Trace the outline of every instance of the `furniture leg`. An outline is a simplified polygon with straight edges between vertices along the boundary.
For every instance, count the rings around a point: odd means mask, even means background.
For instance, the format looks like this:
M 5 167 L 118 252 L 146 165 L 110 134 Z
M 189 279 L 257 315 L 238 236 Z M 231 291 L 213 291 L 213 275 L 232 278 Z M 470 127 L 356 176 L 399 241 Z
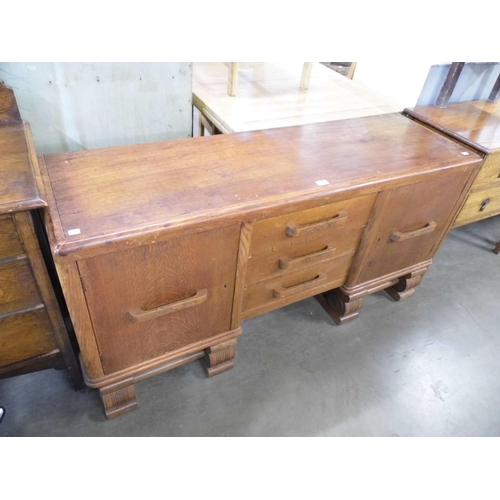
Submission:
M 497 102 L 500 96 L 500 75 L 499 75 L 494 85 L 488 98 L 489 103 L 490 102 Z
M 359 310 L 362 306 L 363 302 L 363 298 L 352 299 L 339 288 L 321 294 L 316 296 L 315 297 L 321 305 L 334 321 L 339 325 L 343 324 L 356 318 Z
M 236 95 L 238 80 L 238 69 L 239 63 L 237 62 L 231 62 L 229 66 L 228 85 L 228 90 L 227 88 L 228 95 L 233 97 Z
M 386 289 L 387 293 L 395 300 L 398 301 L 406 298 L 412 296 L 415 292 L 415 287 L 419 285 L 427 269 L 422 270 L 410 273 L 402 277 L 400 277 L 398 283 Z
M 199 123 L 198 121 L 199 129 L 199 136 L 202 137 L 205 135 L 205 128 L 202 117 L 202 113 L 200 111 L 199 114 Z
M 353 79 L 354 73 L 356 69 L 357 62 L 352 62 L 348 72 L 347 77 L 348 78 L 351 80 Z
M 460 75 L 465 63 L 463 62 L 452 62 L 446 78 L 436 101 L 435 106 L 441 108 L 446 108 Z
M 138 408 L 138 405 L 136 399 L 135 387 L 133 383 L 127 383 L 127 385 L 123 385 L 124 381 L 119 384 L 115 384 L 111 386 L 100 388 L 100 396 L 105 410 L 106 418 L 111 419 L 117 417 L 125 413 Z
M 498 255 L 500 252 L 500 240 L 493 251 L 494 253 Z
M 237 342 L 236 338 L 205 349 L 205 356 L 200 360 L 207 377 L 211 377 L 218 374 L 233 368 L 233 359 L 235 355 L 235 347 Z
M 312 70 L 313 66 L 313 62 L 305 62 L 303 66 L 302 74 L 301 77 L 300 88 L 303 90 L 307 90 L 309 87 Z

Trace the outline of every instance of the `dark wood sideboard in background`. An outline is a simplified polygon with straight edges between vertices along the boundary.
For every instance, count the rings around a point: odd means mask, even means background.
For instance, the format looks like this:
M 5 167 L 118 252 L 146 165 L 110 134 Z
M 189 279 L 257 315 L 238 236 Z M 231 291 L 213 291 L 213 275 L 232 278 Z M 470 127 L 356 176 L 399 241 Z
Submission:
M 84 386 L 81 373 L 55 294 L 36 234 L 39 229 L 36 210 L 47 206 L 42 192 L 37 160 L 29 125 L 22 122 L 13 92 L 0 84 L 0 379 L 49 368 L 66 369 L 76 390 Z

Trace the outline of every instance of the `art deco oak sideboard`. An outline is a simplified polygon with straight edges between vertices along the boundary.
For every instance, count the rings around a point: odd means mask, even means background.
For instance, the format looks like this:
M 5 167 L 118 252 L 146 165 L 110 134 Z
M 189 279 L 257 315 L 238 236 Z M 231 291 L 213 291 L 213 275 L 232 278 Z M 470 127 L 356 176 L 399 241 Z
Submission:
M 42 194 L 37 161 L 29 126 L 22 121 L 12 91 L 0 84 L 0 379 L 49 368 L 67 369 L 75 389 L 81 388 L 83 384 L 78 363 L 67 332 L 36 234 L 36 209 L 47 206 Z
M 407 115 L 427 126 L 468 146 L 484 158 L 483 164 L 463 207 L 459 212 L 452 227 L 456 227 L 500 214 L 500 102 L 495 103 L 484 100 L 473 101 L 449 104 L 447 108 L 439 108 L 432 106 L 422 106 L 404 110 Z
M 135 382 L 200 358 L 208 376 L 231 369 L 242 321 L 314 295 L 338 322 L 355 317 L 365 295 L 386 288 L 397 299 L 410 295 L 430 264 L 481 166 L 481 158 L 469 149 L 431 131 L 398 113 L 379 116 L 286 128 L 44 156 L 39 159 L 47 194 L 46 226 L 55 262 L 77 335 L 87 385 L 99 389 L 108 419 L 136 407 Z

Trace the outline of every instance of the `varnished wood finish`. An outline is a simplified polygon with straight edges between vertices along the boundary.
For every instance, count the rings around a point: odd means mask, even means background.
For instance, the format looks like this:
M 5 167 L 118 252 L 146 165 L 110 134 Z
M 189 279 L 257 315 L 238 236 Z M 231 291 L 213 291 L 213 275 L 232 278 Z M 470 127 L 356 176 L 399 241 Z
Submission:
M 438 179 L 396 188 L 387 192 L 383 205 L 378 207 L 377 222 L 365 236 L 358 259 L 362 259 L 361 272 L 351 274 L 347 281 L 347 287 L 370 281 L 378 277 L 390 274 L 400 269 L 404 269 L 413 264 L 431 259 L 436 251 L 451 223 L 450 219 L 458 208 L 457 204 L 466 196 L 468 183 L 471 178 L 471 170 L 457 169 L 452 172 L 445 173 Z M 405 211 L 399 207 L 412 207 Z
M 117 388 L 109 387 L 100 389 L 100 394 L 104 407 L 107 418 L 110 419 L 115 418 L 138 407 L 136 399 L 135 387 L 133 383 Z
M 343 293 L 342 288 L 340 288 L 321 294 L 315 296 L 315 297 L 325 310 L 335 322 L 336 324 L 341 325 L 352 320 L 357 318 L 359 314 L 358 312 L 363 304 L 363 298 L 352 299 Z
M 421 106 L 405 109 L 405 113 L 434 128 L 483 153 L 490 153 L 500 148 L 500 104 L 488 102 L 483 100 L 451 103 L 446 109 L 441 109 L 430 106 Z
M 500 102 L 475 101 L 450 104 L 446 109 L 438 109 L 434 107 L 424 106 L 404 110 L 407 115 L 444 135 L 451 137 L 484 157 L 483 164 L 471 188 L 470 193 L 454 222 L 453 227 L 456 227 L 500 214 Z M 471 151 L 466 148 L 465 153 Z
M 39 168 L 34 150 L 30 128 L 22 122 L 12 90 L 0 85 L 0 374 L 2 378 L 49 368 L 67 368 L 75 389 L 81 388 L 83 383 L 81 374 L 47 271 L 35 232 L 34 209 L 47 205 L 42 197 Z
M 246 285 L 245 294 L 242 309 L 242 318 L 246 319 L 284 306 L 297 301 L 320 293 L 327 290 L 338 287 L 345 283 L 354 255 L 354 251 L 323 262 L 305 266 L 298 270 L 275 276 Z
M 22 122 L 22 121 L 17 104 L 13 90 L 12 90 L 1 84 L 0 85 L 0 124 L 2 127 L 8 124 Z
M 13 218 L 11 215 L 2 215 L 0 218 L 0 264 L 3 260 L 23 255 L 23 248 L 17 232 Z
M 293 259 L 303 258 L 303 263 L 300 267 L 308 265 L 307 257 L 323 251 L 328 247 L 331 252 L 323 253 L 319 261 L 356 252 L 365 227 L 369 219 L 377 196 L 374 194 L 361 197 L 356 197 L 332 204 L 298 212 L 291 213 L 258 221 L 253 226 L 248 261 L 246 280 L 248 284 L 277 275 L 281 276 L 292 270 L 293 266 L 282 264 Z
M 219 333 L 230 330 L 231 314 L 239 236 L 239 225 L 215 231 L 206 232 L 164 242 L 100 256 L 82 261 L 78 265 L 97 342 L 100 358 L 105 374 L 119 371 L 214 336 Z M 207 299 L 190 308 L 178 310 L 167 315 L 151 316 L 147 321 L 137 322 L 128 313 L 134 309 L 153 310 L 166 304 L 189 298 L 202 288 L 207 290 Z M 117 273 L 118 268 L 124 271 Z
M 43 370 L 48 369 L 55 369 L 59 370 L 67 368 L 58 348 L 57 348 L 50 352 L 46 352 L 38 356 L 28 358 L 28 359 L 21 361 L 16 360 L 13 364 L 1 366 L 0 369 L 0 379 L 2 379 Z
M 0 84 L 0 214 L 9 211 L 25 210 L 39 207 L 46 206 L 37 183 L 33 163 L 33 158 L 28 147 L 25 126 L 20 117 L 15 100 L 13 91 Z
M 339 322 L 356 315 L 365 295 L 399 284 L 400 278 L 427 269 L 483 160 L 476 154 L 462 155 L 463 147 L 398 114 L 308 126 L 45 156 L 40 162 L 49 208 L 46 219 L 50 242 L 81 350 L 87 384 L 100 389 L 108 418 L 137 406 L 131 388 L 138 380 L 200 357 L 208 377 L 231 368 L 241 320 L 339 287 L 346 301 Z
M 233 359 L 235 355 L 235 348 L 237 341 L 235 338 L 227 342 L 209 347 L 210 348 L 205 349 L 205 356 L 201 361 L 205 372 L 208 378 L 209 377 L 219 374 L 233 368 Z
M 35 358 L 46 353 L 50 353 L 58 348 L 52 333 L 52 328 L 45 310 L 42 306 L 25 310 L 20 310 L 13 314 L 4 315 L 0 317 L 0 366 L 11 365 L 14 367 L 16 362 L 23 362 L 31 358 Z
M 182 231 L 203 221 L 205 230 L 235 221 L 242 221 L 282 214 L 282 205 L 295 203 L 298 209 L 310 208 L 335 199 L 346 199 L 345 190 L 357 189 L 367 192 L 378 192 L 380 183 L 397 185 L 403 178 L 477 162 L 477 157 L 464 157 L 455 144 L 430 132 L 398 114 L 380 116 L 272 130 L 181 140 L 44 156 L 57 209 L 52 211 L 57 253 L 78 258 L 96 254 L 98 246 L 104 254 L 126 239 L 136 244 L 148 243 L 177 230 Z M 326 180 L 330 184 L 317 186 L 316 182 Z M 78 235 L 68 233 L 79 229 Z
M 479 189 L 475 189 L 470 193 L 455 222 L 455 227 L 491 217 L 500 214 L 500 181 L 496 183 L 492 183 L 489 187 Z
M 415 293 L 415 288 L 421 281 L 426 271 L 426 269 L 410 273 L 404 276 L 400 277 L 398 283 L 386 289 L 389 294 L 394 300 L 398 301 L 411 296 Z

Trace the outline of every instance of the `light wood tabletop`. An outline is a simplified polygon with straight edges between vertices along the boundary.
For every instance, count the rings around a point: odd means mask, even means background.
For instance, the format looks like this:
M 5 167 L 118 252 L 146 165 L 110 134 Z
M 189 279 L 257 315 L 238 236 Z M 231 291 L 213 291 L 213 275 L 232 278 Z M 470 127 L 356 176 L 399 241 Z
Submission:
M 228 96 L 228 83 L 229 63 L 193 63 L 193 103 L 205 118 L 224 133 L 258 130 L 316 123 L 402 111 L 389 104 L 381 97 L 373 93 L 362 85 L 341 75 L 319 63 L 314 62 L 308 90 L 302 90 L 300 86 L 303 67 L 303 62 L 287 63 L 239 63 L 237 92 L 234 97 Z

